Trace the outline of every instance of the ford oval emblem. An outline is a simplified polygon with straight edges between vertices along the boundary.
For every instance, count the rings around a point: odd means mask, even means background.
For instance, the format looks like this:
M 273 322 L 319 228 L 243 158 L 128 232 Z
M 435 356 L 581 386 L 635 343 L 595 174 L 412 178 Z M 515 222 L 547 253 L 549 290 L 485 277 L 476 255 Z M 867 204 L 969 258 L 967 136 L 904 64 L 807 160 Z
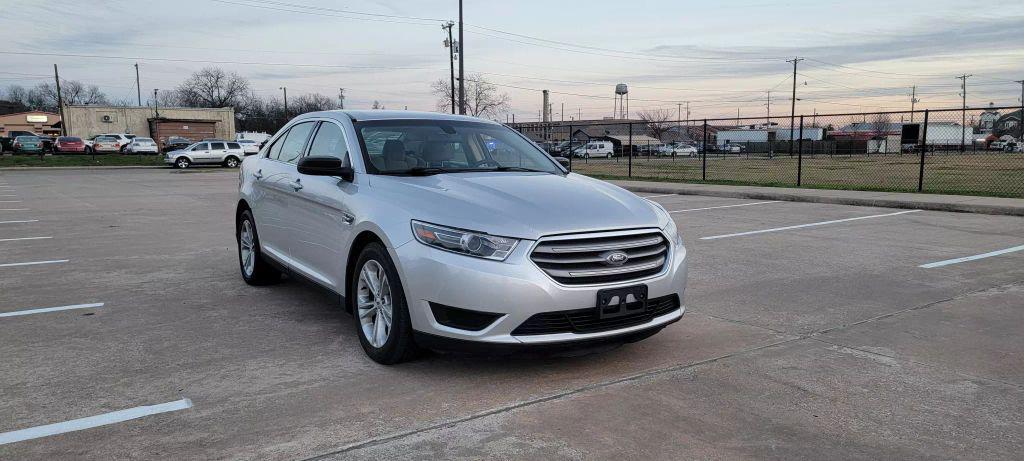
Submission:
M 611 251 L 602 255 L 604 259 L 604 264 L 612 266 L 620 266 L 624 264 L 628 261 L 629 257 L 627 253 L 620 251 Z

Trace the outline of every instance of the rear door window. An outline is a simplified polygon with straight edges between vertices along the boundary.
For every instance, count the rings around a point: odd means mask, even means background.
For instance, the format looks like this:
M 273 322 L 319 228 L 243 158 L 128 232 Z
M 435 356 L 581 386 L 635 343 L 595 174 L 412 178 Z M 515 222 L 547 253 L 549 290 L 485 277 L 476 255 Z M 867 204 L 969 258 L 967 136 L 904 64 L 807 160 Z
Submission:
M 240 144 L 236 143 L 227 143 L 228 148 L 231 149 L 241 149 L 241 148 Z
M 316 123 L 314 122 L 303 122 L 292 127 L 287 134 L 276 159 L 284 162 L 295 164 L 303 152 L 310 134 Z
M 211 143 L 211 150 L 224 150 L 226 149 L 225 144 L 226 143 L 220 142 L 215 142 Z

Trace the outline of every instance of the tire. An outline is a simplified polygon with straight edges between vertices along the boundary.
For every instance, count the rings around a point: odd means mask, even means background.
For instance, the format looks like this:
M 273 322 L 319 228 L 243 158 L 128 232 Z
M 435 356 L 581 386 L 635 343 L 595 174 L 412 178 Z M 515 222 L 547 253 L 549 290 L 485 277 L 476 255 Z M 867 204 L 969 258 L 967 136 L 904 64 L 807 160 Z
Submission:
M 397 364 L 414 358 L 420 351 L 413 338 L 413 330 L 401 281 L 393 263 L 385 248 L 378 241 L 367 245 L 361 252 L 354 267 L 355 271 L 351 276 L 348 300 L 355 320 L 355 330 L 365 353 L 375 362 L 385 365 Z M 373 292 L 371 280 L 377 273 L 377 293 Z M 382 273 L 386 277 L 382 280 L 378 275 Z M 390 314 L 390 324 L 386 318 Z M 371 340 L 368 336 L 377 335 Z
M 607 159 L 611 159 L 612 158 L 612 154 L 611 153 L 607 153 L 605 158 Z
M 175 160 L 174 164 L 176 168 L 181 169 L 185 169 L 187 168 L 191 165 L 191 161 L 186 157 L 183 156 L 176 159 Z
M 583 157 L 586 159 L 589 159 L 590 158 L 590 154 L 589 153 L 585 153 Z
M 279 281 L 282 273 L 266 261 L 262 253 L 260 247 L 258 233 L 256 229 L 255 221 L 250 210 L 245 210 L 241 215 L 236 226 L 236 240 L 238 247 L 240 270 L 243 280 L 250 285 L 259 286 L 271 284 Z
M 223 166 L 227 168 L 236 168 L 239 166 L 240 162 L 238 158 L 233 156 L 228 156 L 223 163 Z

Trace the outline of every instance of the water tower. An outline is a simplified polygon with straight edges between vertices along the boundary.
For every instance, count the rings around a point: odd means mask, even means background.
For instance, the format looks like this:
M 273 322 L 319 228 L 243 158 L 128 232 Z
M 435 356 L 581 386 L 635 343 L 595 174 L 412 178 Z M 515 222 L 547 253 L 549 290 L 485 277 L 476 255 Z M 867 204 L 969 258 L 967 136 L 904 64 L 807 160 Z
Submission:
M 620 83 L 615 86 L 615 107 L 613 113 L 613 118 L 617 118 L 624 119 L 628 117 L 629 113 L 628 105 L 629 103 L 628 88 L 626 84 Z

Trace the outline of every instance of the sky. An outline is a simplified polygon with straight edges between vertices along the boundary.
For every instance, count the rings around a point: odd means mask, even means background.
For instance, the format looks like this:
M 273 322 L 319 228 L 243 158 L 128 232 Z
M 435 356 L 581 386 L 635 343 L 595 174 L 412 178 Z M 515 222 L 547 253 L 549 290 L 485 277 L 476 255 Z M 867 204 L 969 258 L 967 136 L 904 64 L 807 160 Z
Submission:
M 793 81 L 793 56 L 802 58 L 797 67 L 797 113 L 838 113 L 910 109 L 911 88 L 917 85 L 917 108 L 960 107 L 960 75 L 968 74 L 967 106 L 1020 105 L 1021 85 L 1013 80 L 1024 80 L 1024 2 L 997 2 L 986 8 L 953 1 L 679 1 L 516 1 L 464 0 L 466 75 L 481 75 L 511 97 L 511 112 L 519 122 L 539 119 L 542 89 L 550 89 L 554 119 L 611 117 L 615 83 L 629 84 L 631 115 L 646 109 L 673 110 L 685 118 L 686 101 L 692 118 L 765 116 L 769 89 L 773 115 L 789 114 Z M 139 62 L 143 98 L 155 88 L 173 89 L 193 71 L 214 65 L 248 78 L 257 94 L 277 97 L 286 86 L 290 96 L 314 91 L 333 97 L 344 87 L 346 108 L 368 108 L 376 99 L 390 109 L 434 110 L 437 98 L 431 94 L 430 83 L 450 75 L 442 22 L 459 19 L 457 0 L 181 0 L 171 1 L 121 0 L 7 0 L 0 22 L 6 45 L 0 48 L 0 88 L 12 84 L 27 86 L 52 80 L 53 64 L 59 65 L 61 77 L 97 85 L 112 98 L 136 98 L 134 63 Z

